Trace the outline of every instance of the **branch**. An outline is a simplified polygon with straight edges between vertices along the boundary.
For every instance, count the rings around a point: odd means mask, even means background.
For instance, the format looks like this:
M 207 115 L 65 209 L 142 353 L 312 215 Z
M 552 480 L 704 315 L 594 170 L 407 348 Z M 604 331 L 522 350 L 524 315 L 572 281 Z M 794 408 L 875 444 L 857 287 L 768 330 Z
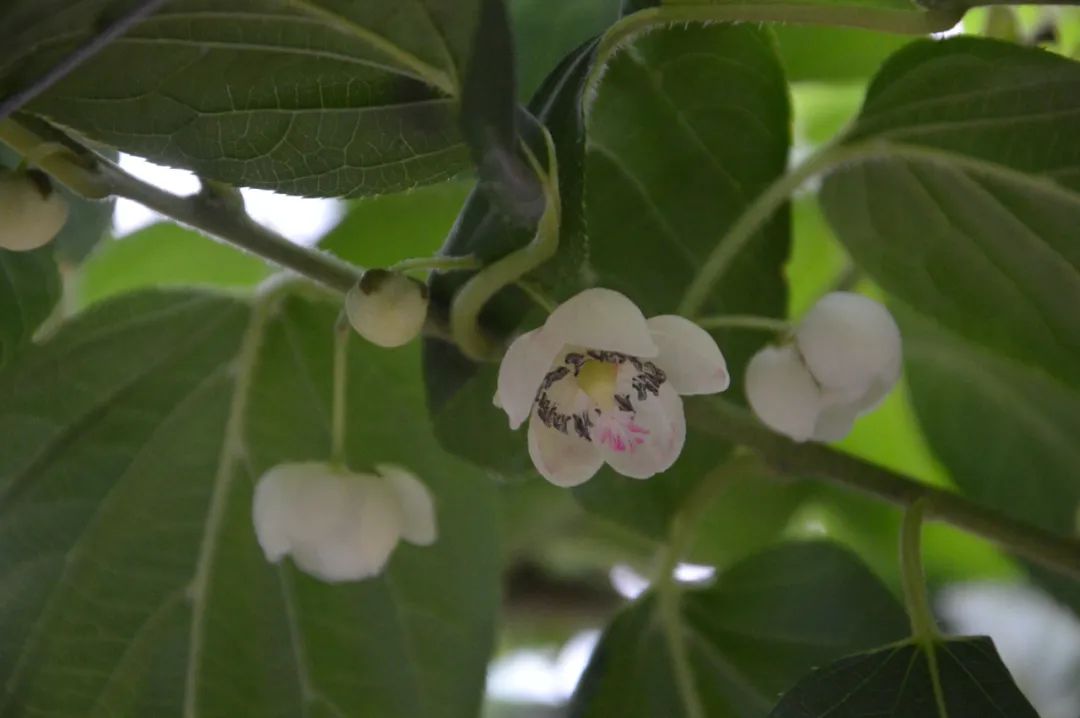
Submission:
M 688 421 L 697 429 L 749 447 L 760 454 L 767 464 L 786 474 L 811 477 L 857 491 L 886 502 L 907 508 L 922 500 L 927 517 L 943 521 L 988 540 L 1021 557 L 1080 581 L 1080 540 L 1063 536 L 1010 518 L 996 511 L 981 506 L 955 493 L 923 484 L 909 477 L 819 444 L 800 444 L 774 433 L 762 425 L 748 412 L 724 400 L 703 398 L 687 402 Z

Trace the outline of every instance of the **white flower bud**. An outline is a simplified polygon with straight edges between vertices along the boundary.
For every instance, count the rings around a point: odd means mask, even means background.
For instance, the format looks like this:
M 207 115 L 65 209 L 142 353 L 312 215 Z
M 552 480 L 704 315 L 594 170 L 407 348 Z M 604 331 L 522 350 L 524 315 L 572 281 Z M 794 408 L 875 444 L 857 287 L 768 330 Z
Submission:
M 856 418 L 876 406 L 894 386 L 899 377 L 901 365 L 901 339 L 899 329 L 888 311 L 880 304 L 860 295 L 837 291 L 825 296 L 813 307 L 795 331 L 793 343 L 780 347 L 766 347 L 753 357 L 747 368 L 746 387 L 751 408 L 765 424 L 797 441 L 836 441 L 849 433 Z
M 46 245 L 58 234 L 67 220 L 68 208 L 63 198 L 54 190 L 48 177 L 39 171 L 20 172 L 0 169 L 0 249 L 15 251 L 30 251 Z
M 380 269 L 366 271 L 362 278 L 347 294 L 345 306 L 350 323 L 360 335 L 377 345 L 388 348 L 402 346 L 417 337 L 425 322 L 429 298 L 426 286 L 404 275 Z
M 375 575 L 382 570 L 399 539 L 403 522 L 400 503 L 388 482 L 380 477 L 351 473 L 318 463 L 296 463 L 276 466 L 261 477 L 256 488 L 253 506 L 253 517 L 257 538 L 268 560 L 275 563 L 290 553 L 299 569 L 328 582 L 357 580 Z
M 874 382 L 894 383 L 901 364 L 901 339 L 899 329 L 886 307 L 864 296 L 848 292 L 835 292 L 826 295 L 806 314 L 796 331 L 795 340 L 807 367 L 823 389 L 843 392 L 852 391 L 860 397 Z

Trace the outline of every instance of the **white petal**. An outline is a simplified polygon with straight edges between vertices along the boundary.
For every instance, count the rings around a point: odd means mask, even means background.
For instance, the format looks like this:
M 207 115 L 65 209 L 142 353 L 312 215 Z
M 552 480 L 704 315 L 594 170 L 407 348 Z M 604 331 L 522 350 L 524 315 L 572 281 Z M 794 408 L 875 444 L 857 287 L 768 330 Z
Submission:
M 654 362 L 664 371 L 676 392 L 686 395 L 719 393 L 727 389 L 730 383 L 726 362 L 714 339 L 703 329 L 692 321 L 678 315 L 660 315 L 646 320 L 653 339 L 660 351 Z
M 760 420 L 772 429 L 797 441 L 804 441 L 812 437 L 821 407 L 820 391 L 793 345 L 787 345 L 782 347 L 765 347 L 755 355 L 748 364 L 746 372 L 746 393 L 751 407 Z
M 605 288 L 592 288 L 583 291 L 559 305 L 548 318 L 544 326 L 544 331 L 561 345 L 573 345 L 623 353 L 635 356 L 650 358 L 656 356 L 658 349 L 652 338 L 644 316 L 632 301 L 620 293 Z
M 437 523 L 433 498 L 426 486 L 412 473 L 401 467 L 389 464 L 376 465 L 376 470 L 389 481 L 400 505 L 402 517 L 401 534 L 402 538 L 416 545 L 426 546 L 434 543 L 437 537 Z
M 497 388 L 493 403 L 507 413 L 511 429 L 517 429 L 528 417 L 541 382 L 562 348 L 561 344 L 551 341 L 542 328 L 521 335 L 510 345 L 499 368 Z
M 268 560 L 277 562 L 299 542 L 316 538 L 327 530 L 328 518 L 332 523 L 340 511 L 341 499 L 345 490 L 340 478 L 325 463 L 304 462 L 278 465 L 267 471 L 258 481 L 253 499 L 253 520 L 257 538 Z
M 851 430 L 859 412 L 853 404 L 837 404 L 826 408 L 819 414 L 815 423 L 812 439 L 819 442 L 832 442 L 842 440 Z
M 861 393 L 874 381 L 898 374 L 901 351 L 901 336 L 895 321 L 884 306 L 864 296 L 848 292 L 835 292 L 825 295 L 804 317 L 796 331 L 796 342 L 808 369 L 821 386 L 826 389 L 853 389 Z
M 603 464 L 603 459 L 598 449 L 590 442 L 577 436 L 565 434 L 544 424 L 534 413 L 530 421 L 528 431 L 528 445 L 530 456 L 535 466 L 542 476 L 553 484 L 564 487 L 576 486 L 590 479 Z
M 645 401 L 634 401 L 635 413 L 616 411 L 603 416 L 593 430 L 593 439 L 600 447 L 605 461 L 620 474 L 633 478 L 645 479 L 669 469 L 681 452 L 685 442 L 686 426 L 681 398 L 670 384 L 666 382 L 659 387 L 659 396 L 649 396 Z
M 299 544 L 293 552 L 294 560 L 302 570 L 327 582 L 338 582 L 364 579 L 377 574 L 382 570 L 400 537 L 401 517 L 400 508 L 392 489 L 382 478 L 351 474 L 346 481 L 347 489 L 344 496 L 341 514 L 320 539 Z

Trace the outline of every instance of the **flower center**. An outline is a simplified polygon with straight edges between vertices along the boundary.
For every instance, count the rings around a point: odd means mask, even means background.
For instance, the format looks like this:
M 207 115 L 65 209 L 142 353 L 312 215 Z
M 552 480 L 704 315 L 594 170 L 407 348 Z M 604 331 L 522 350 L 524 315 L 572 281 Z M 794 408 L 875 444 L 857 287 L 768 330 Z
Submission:
M 615 404 L 614 396 L 618 369 L 618 364 L 590 359 L 583 363 L 576 377 L 580 389 L 585 392 L 601 411 L 606 412 L 613 411 Z

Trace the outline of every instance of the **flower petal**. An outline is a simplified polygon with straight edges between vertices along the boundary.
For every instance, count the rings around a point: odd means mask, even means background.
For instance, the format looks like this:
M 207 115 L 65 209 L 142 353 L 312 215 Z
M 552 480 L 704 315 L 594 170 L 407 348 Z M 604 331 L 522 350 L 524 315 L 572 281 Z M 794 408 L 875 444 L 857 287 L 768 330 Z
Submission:
M 528 417 L 541 382 L 562 348 L 562 344 L 552 341 L 542 328 L 521 335 L 510 345 L 499 368 L 497 390 L 493 400 L 495 406 L 503 409 L 509 418 L 510 428 L 516 430 Z
M 821 408 L 821 397 L 819 389 L 793 344 L 780 347 L 769 346 L 756 353 L 748 364 L 746 372 L 746 394 L 752 409 L 762 422 L 774 430 L 797 441 L 805 441 L 813 436 L 815 427 Z
M 606 288 L 592 288 L 583 291 L 559 305 L 550 315 L 544 325 L 544 332 L 561 345 L 573 345 L 623 353 L 639 357 L 651 358 L 657 355 L 658 349 L 653 340 L 644 316 L 636 305 L 621 293 Z
M 678 315 L 661 315 L 648 318 L 647 323 L 653 339 L 660 351 L 654 362 L 664 371 L 676 392 L 685 395 L 718 393 L 728 389 L 730 378 L 725 360 L 720 349 L 711 335 L 692 321 Z
M 434 502 L 431 494 L 425 485 L 409 471 L 399 466 L 390 464 L 381 464 L 376 466 L 376 470 L 388 480 L 401 507 L 402 518 L 401 533 L 402 538 L 416 545 L 425 546 L 433 544 L 437 537 L 437 526 Z
M 266 472 L 257 483 L 253 503 L 253 520 L 257 538 L 268 561 L 275 562 L 291 551 L 297 543 L 315 540 L 328 531 L 331 523 L 326 520 L 339 514 L 342 498 L 346 490 L 341 477 L 325 464 L 316 462 L 301 462 L 277 465 Z
M 837 404 L 828 407 L 820 412 L 815 423 L 812 439 L 819 442 L 832 442 L 841 440 L 851 431 L 853 424 L 859 413 L 853 404 Z
M 796 343 L 808 369 L 820 385 L 827 389 L 854 389 L 861 393 L 876 379 L 890 375 L 899 369 L 901 349 L 901 338 L 898 326 L 886 308 L 878 302 L 861 295 L 849 292 L 833 292 L 820 299 L 801 321 L 796 331 Z
M 381 478 L 362 475 L 351 475 L 345 479 L 346 490 L 340 514 L 334 520 L 330 531 L 315 541 L 307 541 L 297 545 L 293 552 L 294 560 L 302 570 L 326 582 L 338 582 L 364 579 L 377 574 L 382 570 L 399 539 L 402 520 L 399 505 L 391 487 Z
M 686 428 L 682 400 L 670 383 L 664 382 L 658 389 L 658 395 L 634 402 L 635 412 L 614 411 L 602 417 L 593 431 L 593 440 L 599 445 L 605 461 L 621 475 L 644 480 L 671 467 L 681 452 L 685 442 Z
M 528 445 L 530 456 L 535 466 L 542 476 L 553 484 L 564 487 L 571 487 L 583 483 L 592 477 L 603 464 L 603 458 L 597 447 L 587 440 L 576 435 L 564 434 L 556 429 L 547 426 L 534 414 L 529 422 L 528 437 Z

